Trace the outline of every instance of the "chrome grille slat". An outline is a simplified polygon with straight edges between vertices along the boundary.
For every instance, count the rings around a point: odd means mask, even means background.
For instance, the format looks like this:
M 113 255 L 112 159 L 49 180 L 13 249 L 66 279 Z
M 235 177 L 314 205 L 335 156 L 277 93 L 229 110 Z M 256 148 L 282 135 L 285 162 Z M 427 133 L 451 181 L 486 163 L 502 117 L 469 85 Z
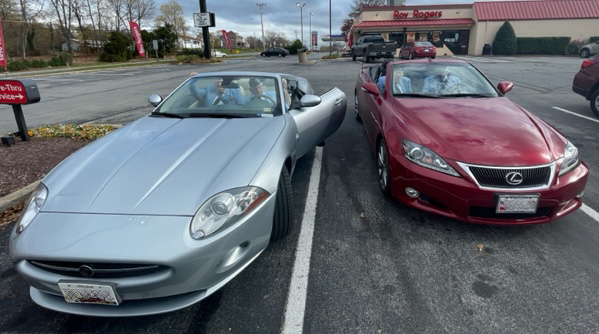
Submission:
M 458 162 L 458 163 L 476 182 L 479 187 L 489 189 L 504 190 L 515 190 L 519 189 L 523 190 L 540 189 L 548 188 L 551 183 L 555 169 L 555 163 L 537 166 L 514 167 L 492 166 L 474 165 Z M 522 176 L 522 182 L 517 185 L 512 185 L 507 182 L 506 175 L 512 172 L 519 172 Z
M 141 264 L 106 263 L 63 262 L 52 261 L 29 260 L 28 262 L 41 269 L 58 274 L 74 277 L 83 277 L 80 272 L 79 268 L 82 266 L 88 266 L 93 268 L 94 277 L 111 278 L 119 278 L 140 276 L 160 272 L 168 269 L 168 267 L 159 265 Z

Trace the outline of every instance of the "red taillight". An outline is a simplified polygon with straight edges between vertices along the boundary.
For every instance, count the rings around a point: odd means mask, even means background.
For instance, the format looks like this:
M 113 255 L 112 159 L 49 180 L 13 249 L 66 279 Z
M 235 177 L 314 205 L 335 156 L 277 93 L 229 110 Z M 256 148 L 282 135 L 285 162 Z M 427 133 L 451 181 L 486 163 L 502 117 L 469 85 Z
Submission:
M 422 50 L 422 48 L 418 47 L 416 47 L 415 50 L 417 52 L 421 52 Z
M 581 70 L 587 68 L 596 63 L 596 61 L 590 59 L 588 60 L 584 60 L 581 66 Z

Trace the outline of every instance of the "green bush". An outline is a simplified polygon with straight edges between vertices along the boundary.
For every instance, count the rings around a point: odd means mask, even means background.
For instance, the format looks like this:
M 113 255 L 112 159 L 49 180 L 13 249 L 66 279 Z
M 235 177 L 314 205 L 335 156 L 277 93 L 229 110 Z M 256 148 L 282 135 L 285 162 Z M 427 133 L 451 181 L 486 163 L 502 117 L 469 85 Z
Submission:
M 24 70 L 29 68 L 26 61 L 22 61 L 14 60 L 13 61 L 9 61 L 7 65 L 7 70 L 10 71 L 17 71 Z
M 132 52 L 129 48 L 131 45 L 131 41 L 129 37 L 119 32 L 112 32 L 110 36 L 109 41 L 105 44 L 103 53 L 100 55 L 99 60 L 106 62 L 124 62 L 132 58 Z
M 64 53 L 59 53 L 58 57 L 64 65 L 64 66 L 68 66 L 72 65 L 73 61 L 73 60 L 72 56 L 68 53 L 66 53 L 62 52 Z
M 202 49 L 182 49 L 176 52 L 176 56 L 185 56 L 187 55 L 196 56 L 200 58 L 203 58 L 204 54 L 204 50 Z
M 517 39 L 513 28 L 507 20 L 500 28 L 497 33 L 494 40 L 492 47 L 492 53 L 495 55 L 512 55 L 516 54 L 517 50 Z
M 54 67 L 66 66 L 66 65 L 58 56 L 54 56 L 48 61 L 48 65 Z
M 298 38 L 292 45 L 284 47 L 291 53 L 289 54 L 297 54 L 297 50 L 303 48 L 305 48 L 301 41 Z
M 48 64 L 43 60 L 41 59 L 31 60 L 30 66 L 33 68 L 44 68 L 48 66 Z
M 589 43 L 593 43 L 599 41 L 599 36 L 592 36 L 591 38 L 590 36 Z
M 525 37 L 521 38 L 517 38 L 518 54 L 536 54 L 559 55 L 564 55 L 569 47 L 568 46 L 570 42 L 571 37 Z
M 177 55 L 176 58 L 178 63 L 192 63 L 200 59 L 197 55 Z

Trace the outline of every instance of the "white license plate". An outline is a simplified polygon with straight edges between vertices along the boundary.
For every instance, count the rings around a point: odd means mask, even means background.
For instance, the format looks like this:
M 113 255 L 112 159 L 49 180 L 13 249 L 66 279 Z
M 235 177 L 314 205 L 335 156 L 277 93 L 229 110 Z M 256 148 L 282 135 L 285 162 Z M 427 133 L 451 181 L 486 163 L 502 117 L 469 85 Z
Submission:
M 431 50 L 427 49 L 424 49 L 424 52 L 429 52 Z
M 539 199 L 539 195 L 499 195 L 496 209 L 496 213 L 536 213 Z
M 70 282 L 60 281 L 58 285 L 64 297 L 66 302 L 71 303 L 98 304 L 119 306 L 119 300 L 115 291 L 114 285 L 106 284 L 90 284 L 82 282 Z

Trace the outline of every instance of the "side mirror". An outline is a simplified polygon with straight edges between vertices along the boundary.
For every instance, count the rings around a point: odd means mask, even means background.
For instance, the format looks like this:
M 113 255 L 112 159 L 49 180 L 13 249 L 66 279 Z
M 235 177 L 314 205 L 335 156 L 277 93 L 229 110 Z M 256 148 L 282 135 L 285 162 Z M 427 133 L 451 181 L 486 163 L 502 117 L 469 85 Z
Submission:
M 513 89 L 514 85 L 512 82 L 500 82 L 497 87 L 501 94 L 505 95 L 508 92 Z
M 152 94 L 154 95 L 149 96 L 148 101 L 152 106 L 156 107 L 162 102 L 162 98 L 161 96 L 157 94 Z
M 315 95 L 304 95 L 301 99 L 300 101 L 301 107 L 311 107 L 319 105 L 321 102 L 322 101 L 320 97 Z
M 373 83 L 366 83 L 362 85 L 362 90 L 367 93 L 373 95 L 378 95 L 379 93 L 378 87 Z

